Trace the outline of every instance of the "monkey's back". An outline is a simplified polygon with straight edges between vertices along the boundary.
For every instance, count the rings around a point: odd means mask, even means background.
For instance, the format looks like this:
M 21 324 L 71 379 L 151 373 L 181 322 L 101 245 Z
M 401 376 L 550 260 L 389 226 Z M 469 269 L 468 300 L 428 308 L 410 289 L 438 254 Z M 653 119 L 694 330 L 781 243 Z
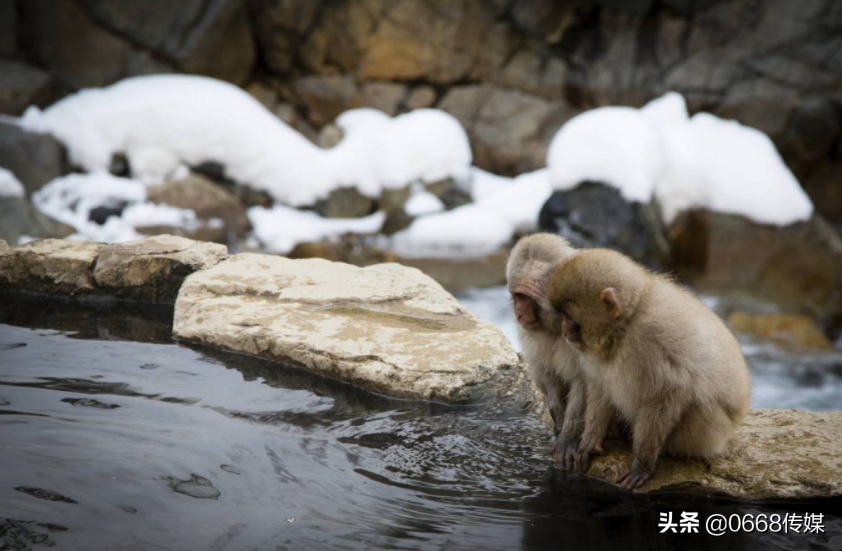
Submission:
M 624 345 L 637 347 L 637 357 L 647 358 L 643 365 L 637 364 L 638 368 L 646 371 L 635 374 L 642 382 L 643 392 L 651 397 L 672 395 L 674 401 L 687 403 L 680 421 L 667 443 L 667 452 L 680 455 L 709 456 L 720 452 L 729 436 L 747 414 L 750 395 L 750 375 L 738 342 L 722 320 L 691 293 L 663 277 L 654 276 L 645 304 L 639 305 L 638 322 L 625 340 Z

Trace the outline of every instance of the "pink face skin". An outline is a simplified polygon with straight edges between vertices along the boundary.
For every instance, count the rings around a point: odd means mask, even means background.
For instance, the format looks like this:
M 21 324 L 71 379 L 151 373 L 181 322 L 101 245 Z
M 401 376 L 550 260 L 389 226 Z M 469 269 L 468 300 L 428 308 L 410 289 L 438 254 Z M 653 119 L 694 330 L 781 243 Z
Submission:
M 525 329 L 531 331 L 535 331 L 541 329 L 542 325 L 537 313 L 537 307 L 534 301 L 526 295 L 521 293 L 512 293 L 515 314 L 518 324 Z

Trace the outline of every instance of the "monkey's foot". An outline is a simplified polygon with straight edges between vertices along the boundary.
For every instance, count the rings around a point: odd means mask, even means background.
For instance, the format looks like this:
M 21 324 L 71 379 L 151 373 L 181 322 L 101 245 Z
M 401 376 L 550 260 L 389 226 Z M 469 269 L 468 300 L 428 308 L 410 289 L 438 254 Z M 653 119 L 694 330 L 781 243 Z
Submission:
M 563 470 L 568 471 L 572 470 L 574 466 L 579 444 L 578 440 L 570 439 L 565 439 L 559 436 L 554 443 L 551 453 L 555 458 L 557 466 Z
M 617 479 L 617 484 L 622 488 L 628 491 L 631 491 L 644 485 L 653 475 L 655 471 L 644 468 L 636 458 L 628 471 Z
M 593 445 L 583 441 L 577 449 L 574 455 L 574 463 L 573 468 L 578 474 L 582 475 L 586 474 L 589 468 L 592 455 L 601 455 L 605 453 L 602 445 Z

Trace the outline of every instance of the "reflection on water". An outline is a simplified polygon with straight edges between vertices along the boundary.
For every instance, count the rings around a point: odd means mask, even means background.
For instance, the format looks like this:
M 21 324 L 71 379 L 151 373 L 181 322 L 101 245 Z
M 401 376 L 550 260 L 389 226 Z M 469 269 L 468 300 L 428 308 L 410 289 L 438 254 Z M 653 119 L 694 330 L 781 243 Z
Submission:
M 558 474 L 548 462 L 549 436 L 539 422 L 506 405 L 461 407 L 393 400 L 283 366 L 237 355 L 191 349 L 168 341 L 169 318 L 101 308 L 85 309 L 4 302 L 0 314 L 0 549 L 27 549 L 50 545 L 66 549 L 565 549 L 731 548 L 838 549 L 842 546 L 842 505 L 831 503 L 776 507 L 666 496 L 628 496 L 599 481 Z M 659 512 L 684 510 L 712 513 L 826 512 L 825 535 L 742 534 L 720 538 L 658 535 Z

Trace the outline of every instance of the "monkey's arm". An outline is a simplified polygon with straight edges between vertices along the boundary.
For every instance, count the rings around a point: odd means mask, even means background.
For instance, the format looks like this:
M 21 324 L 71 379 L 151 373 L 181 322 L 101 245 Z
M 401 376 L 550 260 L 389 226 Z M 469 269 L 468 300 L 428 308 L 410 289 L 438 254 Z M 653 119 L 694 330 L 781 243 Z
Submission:
M 586 400 L 584 429 L 574 462 L 575 470 L 581 474 L 585 474 L 588 470 L 591 456 L 595 453 L 605 453 L 602 446 L 614 414 L 614 409 L 610 402 L 608 397 L 601 385 L 593 380 L 586 385 Z
M 573 468 L 577 451 L 580 443 L 585 424 L 586 395 L 584 382 L 579 376 L 570 382 L 567 396 L 567 400 L 561 432 L 556 438 L 553 448 L 553 453 L 559 466 L 564 470 L 569 470 Z
M 563 385 L 550 376 L 546 368 L 538 367 L 533 372 L 533 376 L 537 385 L 546 398 L 549 411 L 553 421 L 554 435 L 557 437 L 562 430 L 565 416 L 565 389 Z
M 639 408 L 633 422 L 633 458 L 631 466 L 625 474 L 618 478 L 617 483 L 623 488 L 630 491 L 642 486 L 654 473 L 658 456 L 664 445 L 667 438 L 678 422 L 684 409 L 684 401 L 675 396 L 670 399 L 652 400 Z

